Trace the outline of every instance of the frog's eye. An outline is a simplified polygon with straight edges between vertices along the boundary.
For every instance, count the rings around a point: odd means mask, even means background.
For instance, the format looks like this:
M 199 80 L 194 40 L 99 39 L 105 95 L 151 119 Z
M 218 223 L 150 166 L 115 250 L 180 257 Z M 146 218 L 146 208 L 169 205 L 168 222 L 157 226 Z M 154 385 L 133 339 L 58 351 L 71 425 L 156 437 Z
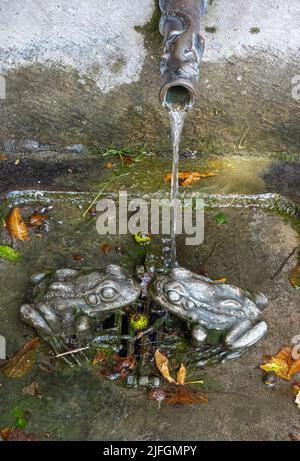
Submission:
M 182 297 L 177 291 L 173 290 L 168 290 L 167 292 L 167 296 L 170 302 L 174 303 L 178 303 L 182 298 Z
M 192 301 L 191 300 L 187 300 L 185 306 L 186 309 L 189 310 L 194 310 L 192 309 L 196 308 L 196 304 Z
M 86 300 L 87 304 L 88 304 L 93 307 L 97 306 L 100 302 L 101 301 L 98 295 L 96 294 L 89 294 L 91 295 L 87 296 Z
M 112 287 L 105 287 L 100 291 L 100 295 L 103 301 L 111 301 L 115 299 L 115 298 L 118 294 L 117 290 L 116 290 Z

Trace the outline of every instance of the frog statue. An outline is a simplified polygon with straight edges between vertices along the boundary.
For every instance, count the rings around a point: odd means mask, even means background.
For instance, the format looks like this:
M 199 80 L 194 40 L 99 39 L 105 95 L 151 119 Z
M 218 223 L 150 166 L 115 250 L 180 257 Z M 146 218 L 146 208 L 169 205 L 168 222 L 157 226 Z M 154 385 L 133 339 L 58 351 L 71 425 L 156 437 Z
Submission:
M 34 284 L 33 293 L 33 303 L 22 305 L 20 311 L 21 318 L 25 323 L 34 328 L 43 339 L 48 342 L 56 353 L 61 353 L 68 349 L 67 345 L 72 344 L 72 338 L 76 338 L 78 344 L 84 344 L 95 335 L 94 326 L 112 313 L 134 302 L 140 295 L 140 285 L 121 267 L 114 265 L 108 265 L 105 270 L 84 270 L 60 269 L 51 274 L 42 273 L 34 275 L 32 279 Z
M 267 299 L 263 294 L 250 292 L 225 283 L 218 283 L 206 277 L 195 274 L 185 269 L 177 267 L 167 274 L 161 275 L 155 280 L 152 290 L 152 294 L 155 301 L 175 315 L 188 322 L 192 327 L 192 337 L 198 346 L 204 345 L 210 329 L 224 332 L 224 346 L 235 356 L 239 356 L 247 348 L 259 341 L 265 334 L 267 330 L 267 323 L 261 319 L 262 311 L 267 305 Z

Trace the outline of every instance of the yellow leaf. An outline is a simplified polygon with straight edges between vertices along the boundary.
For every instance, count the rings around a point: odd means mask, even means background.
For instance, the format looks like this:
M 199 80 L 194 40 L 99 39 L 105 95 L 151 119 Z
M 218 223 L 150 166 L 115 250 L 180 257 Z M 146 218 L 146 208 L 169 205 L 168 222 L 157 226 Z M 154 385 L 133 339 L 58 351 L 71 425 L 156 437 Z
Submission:
M 26 225 L 21 215 L 19 208 L 13 208 L 6 220 L 6 225 L 8 230 L 11 235 L 17 239 L 22 241 L 29 240 L 28 230 Z
M 292 376 L 297 373 L 300 369 L 300 359 L 294 360 L 292 356 L 292 347 L 285 347 L 280 350 L 276 355 L 269 358 L 266 363 L 261 365 L 260 368 L 268 372 L 272 371 L 278 376 L 284 379 L 291 381 Z
M 218 175 L 215 173 L 209 172 L 205 173 L 193 172 L 180 172 L 178 175 L 179 180 L 182 180 L 181 186 L 185 187 L 186 186 L 191 185 L 195 182 L 196 182 L 201 178 L 212 177 Z M 165 181 L 171 181 L 172 179 L 172 173 L 168 173 L 165 177 Z
M 179 370 L 177 374 L 177 384 L 182 385 L 186 384 L 185 383 L 186 377 L 186 373 L 187 375 L 186 369 L 183 363 L 182 363 Z
M 169 370 L 169 362 L 166 356 L 165 356 L 158 350 L 157 350 L 154 355 L 156 365 L 158 369 L 164 378 L 171 383 L 174 383 L 175 381 L 171 376 Z
M 223 284 L 227 282 L 227 279 L 225 278 L 222 278 L 214 280 L 215 283 Z

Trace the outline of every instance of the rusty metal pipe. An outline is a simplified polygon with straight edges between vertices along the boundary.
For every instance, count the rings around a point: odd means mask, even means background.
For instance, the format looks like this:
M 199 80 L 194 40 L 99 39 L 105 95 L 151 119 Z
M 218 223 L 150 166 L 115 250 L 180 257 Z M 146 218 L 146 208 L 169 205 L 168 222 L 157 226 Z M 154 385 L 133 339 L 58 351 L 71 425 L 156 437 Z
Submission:
M 204 50 L 204 39 L 200 34 L 200 23 L 201 17 L 206 11 L 209 0 L 160 0 L 160 7 L 162 14 L 159 26 L 160 31 L 164 38 L 164 48 L 160 63 L 160 67 L 163 83 L 159 96 L 161 103 L 166 106 L 186 110 L 192 107 L 196 99 L 195 86 L 198 80 L 199 76 L 200 65 Z

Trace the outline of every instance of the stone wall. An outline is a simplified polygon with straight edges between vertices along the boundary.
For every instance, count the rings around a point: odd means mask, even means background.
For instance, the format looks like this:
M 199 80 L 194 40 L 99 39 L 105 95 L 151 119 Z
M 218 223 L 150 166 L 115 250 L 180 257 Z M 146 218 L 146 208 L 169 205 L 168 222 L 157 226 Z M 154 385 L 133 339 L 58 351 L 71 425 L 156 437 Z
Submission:
M 169 147 L 169 131 L 167 115 L 158 100 L 160 81 L 158 66 L 162 43 L 158 30 L 159 10 L 156 0 L 47 0 L 2 0 L 0 6 L 0 84 L 6 83 L 6 99 L 0 99 L 0 140 L 3 151 L 43 149 L 50 146 L 56 149 L 70 148 L 84 151 L 82 146 L 102 148 L 110 145 L 132 147 L 143 144 L 153 151 L 167 151 Z M 206 152 L 277 151 L 299 152 L 300 147 L 300 88 L 298 100 L 292 97 L 293 78 L 300 73 L 299 51 L 300 43 L 300 0 L 212 0 L 208 13 L 203 20 L 202 29 L 207 42 L 199 86 L 197 106 L 189 115 L 186 123 L 184 141 L 184 148 Z

